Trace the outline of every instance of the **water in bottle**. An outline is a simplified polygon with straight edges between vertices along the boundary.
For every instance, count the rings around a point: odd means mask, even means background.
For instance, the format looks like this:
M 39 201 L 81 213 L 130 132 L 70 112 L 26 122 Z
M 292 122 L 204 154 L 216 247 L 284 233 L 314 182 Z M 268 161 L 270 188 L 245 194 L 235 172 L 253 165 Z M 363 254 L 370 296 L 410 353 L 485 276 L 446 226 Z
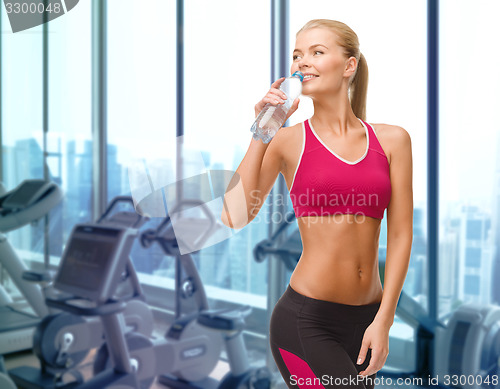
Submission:
M 286 117 L 294 101 L 300 94 L 302 90 L 302 83 L 304 75 L 301 72 L 297 71 L 291 77 L 287 77 L 281 84 L 279 89 L 285 93 L 287 97 L 286 101 L 282 104 L 274 105 L 267 103 L 259 114 L 251 128 L 251 131 L 255 140 L 262 139 L 263 143 L 267 144 L 284 124 Z

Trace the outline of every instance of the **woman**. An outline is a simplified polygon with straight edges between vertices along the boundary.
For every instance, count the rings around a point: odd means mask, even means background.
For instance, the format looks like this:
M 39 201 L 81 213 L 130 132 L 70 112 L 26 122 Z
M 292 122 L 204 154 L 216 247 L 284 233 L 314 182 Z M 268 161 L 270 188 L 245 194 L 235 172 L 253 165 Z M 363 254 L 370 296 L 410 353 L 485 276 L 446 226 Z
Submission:
M 289 190 L 303 245 L 303 251 L 286 290 L 274 308 L 270 324 L 270 344 L 275 361 L 285 381 L 290 388 L 330 387 L 373 388 L 376 372 L 382 368 L 388 355 L 389 333 L 408 267 L 412 240 L 412 161 L 410 136 L 402 127 L 384 124 L 369 124 L 364 121 L 368 71 L 364 56 L 360 53 L 357 35 L 345 24 L 337 21 L 318 19 L 309 22 L 297 33 L 291 73 L 301 71 L 304 75 L 302 94 L 311 97 L 314 104 L 314 115 L 303 123 L 280 129 L 268 145 L 253 139 L 226 192 L 222 220 L 230 228 L 242 228 L 256 216 L 270 191 L 279 173 L 283 174 Z M 387 254 L 383 290 L 379 276 L 378 247 L 381 221 L 387 208 Z M 287 97 L 278 89 L 284 77 L 273 83 L 268 93 L 255 107 L 256 117 L 267 103 L 282 104 Z M 294 113 L 300 102 L 296 98 L 288 116 Z

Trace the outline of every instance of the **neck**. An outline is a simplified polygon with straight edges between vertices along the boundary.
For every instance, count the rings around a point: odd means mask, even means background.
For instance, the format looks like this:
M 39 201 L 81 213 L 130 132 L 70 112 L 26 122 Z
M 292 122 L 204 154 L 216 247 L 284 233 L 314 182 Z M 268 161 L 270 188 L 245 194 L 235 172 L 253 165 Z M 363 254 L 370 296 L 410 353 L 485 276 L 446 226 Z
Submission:
M 311 118 L 314 128 L 319 128 L 323 131 L 327 131 L 334 132 L 336 135 L 341 136 L 347 135 L 351 129 L 360 127 L 361 125 L 357 117 L 353 112 L 346 92 L 332 97 L 331 95 L 327 97 L 319 96 L 312 97 L 314 106 L 314 114 Z

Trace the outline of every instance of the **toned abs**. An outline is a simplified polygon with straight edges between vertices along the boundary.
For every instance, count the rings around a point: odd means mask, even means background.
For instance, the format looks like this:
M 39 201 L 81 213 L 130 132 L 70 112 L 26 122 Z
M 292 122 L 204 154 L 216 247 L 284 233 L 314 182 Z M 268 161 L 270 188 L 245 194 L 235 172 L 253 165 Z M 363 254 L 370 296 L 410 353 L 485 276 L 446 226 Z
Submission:
M 342 214 L 335 215 L 298 217 L 297 221 L 303 245 L 303 252 L 290 280 L 291 287 L 301 294 L 318 299 L 352 305 L 360 305 L 380 302 L 382 298 L 382 287 L 379 273 L 378 248 L 381 220 L 362 215 Z M 293 127 L 286 128 L 289 136 L 285 137 L 281 148 L 283 161 L 281 170 L 289 190 L 298 164 L 302 143 L 300 124 Z

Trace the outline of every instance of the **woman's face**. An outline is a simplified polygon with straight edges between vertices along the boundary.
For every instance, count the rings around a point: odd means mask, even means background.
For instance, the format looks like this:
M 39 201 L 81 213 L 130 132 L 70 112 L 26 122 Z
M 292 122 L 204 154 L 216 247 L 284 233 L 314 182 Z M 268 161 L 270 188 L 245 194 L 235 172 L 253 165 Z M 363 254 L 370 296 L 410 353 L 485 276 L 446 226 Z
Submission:
M 303 87 L 302 94 L 313 96 L 336 93 L 339 93 L 343 82 L 347 82 L 356 66 L 355 58 L 351 57 L 350 62 L 346 59 L 343 53 L 343 49 L 337 44 L 335 34 L 327 29 L 323 28 L 312 28 L 302 32 L 297 36 L 291 69 L 292 74 L 296 71 L 301 71 L 304 75 Z

